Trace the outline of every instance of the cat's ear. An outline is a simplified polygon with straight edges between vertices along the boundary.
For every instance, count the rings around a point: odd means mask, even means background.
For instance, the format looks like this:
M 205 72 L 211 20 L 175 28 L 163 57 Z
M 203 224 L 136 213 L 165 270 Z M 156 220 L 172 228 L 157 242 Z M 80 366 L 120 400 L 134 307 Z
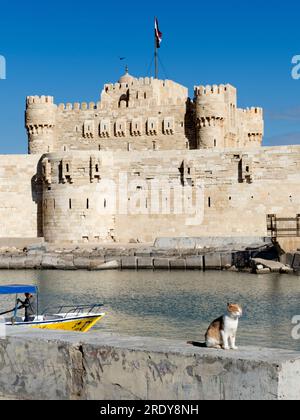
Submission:
M 227 306 L 228 307 L 231 305 L 228 301 Z

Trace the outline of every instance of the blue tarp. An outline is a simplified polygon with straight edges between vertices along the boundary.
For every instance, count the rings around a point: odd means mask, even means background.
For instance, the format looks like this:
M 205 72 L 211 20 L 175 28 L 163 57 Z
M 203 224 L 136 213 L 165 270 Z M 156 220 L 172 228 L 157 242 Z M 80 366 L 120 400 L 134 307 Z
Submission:
M 14 284 L 10 285 L 0 285 L 0 295 L 3 294 L 16 294 L 29 293 L 33 293 L 33 294 L 37 293 L 37 289 L 38 289 L 36 285 L 27 285 L 17 284 Z

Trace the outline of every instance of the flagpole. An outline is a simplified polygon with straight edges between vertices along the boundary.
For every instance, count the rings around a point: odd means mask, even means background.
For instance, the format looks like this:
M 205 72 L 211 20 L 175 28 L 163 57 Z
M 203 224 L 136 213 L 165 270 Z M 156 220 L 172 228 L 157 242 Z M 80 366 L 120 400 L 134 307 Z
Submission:
M 155 47 L 154 51 L 155 65 L 155 79 L 158 79 L 158 57 L 157 44 L 157 40 L 155 30 L 154 33 L 154 41 Z M 156 18 L 155 19 L 156 21 Z
M 155 46 L 155 79 L 158 79 L 158 59 L 157 46 Z

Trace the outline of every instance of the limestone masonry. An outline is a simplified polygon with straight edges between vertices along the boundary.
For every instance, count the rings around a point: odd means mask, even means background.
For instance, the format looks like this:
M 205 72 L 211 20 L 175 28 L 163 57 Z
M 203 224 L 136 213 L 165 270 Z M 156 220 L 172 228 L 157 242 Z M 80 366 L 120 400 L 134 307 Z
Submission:
M 99 102 L 65 104 L 55 105 L 52 96 L 27 96 L 26 121 L 29 143 L 29 152 L 33 154 L 78 150 L 99 151 L 183 150 L 188 149 L 221 149 L 230 147 L 255 148 L 261 145 L 263 133 L 263 117 L 261 108 L 237 109 L 236 89 L 230 85 L 196 86 L 194 90 L 194 101 L 189 100 L 187 88 L 169 80 L 161 80 L 150 78 L 134 78 L 127 73 L 119 79 L 119 83 L 105 85 Z
M 56 105 L 52 96 L 28 96 L 26 102 L 26 127 L 28 134 L 29 156 L 0 156 L 0 213 L 2 217 L 0 237 L 44 237 L 48 242 L 64 241 L 94 243 L 125 242 L 153 242 L 156 237 L 239 236 L 267 236 L 267 220 L 270 215 L 296 217 L 299 211 L 300 185 L 299 181 L 300 147 L 294 146 L 261 148 L 264 128 L 262 108 L 238 109 L 236 90 L 232 85 L 195 86 L 193 99 L 189 99 L 187 88 L 172 81 L 149 78 L 134 78 L 126 72 L 117 83 L 104 85 L 99 102 Z

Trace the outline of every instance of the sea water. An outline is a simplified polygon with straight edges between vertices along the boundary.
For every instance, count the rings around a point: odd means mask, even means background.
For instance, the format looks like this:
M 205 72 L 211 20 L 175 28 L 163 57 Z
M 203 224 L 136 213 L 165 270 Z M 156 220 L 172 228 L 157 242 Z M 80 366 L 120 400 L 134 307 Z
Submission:
M 292 339 L 292 318 L 296 315 L 300 315 L 300 277 L 293 275 L 284 275 L 274 274 L 257 276 L 252 274 L 220 271 L 154 271 L 150 270 L 138 271 L 119 271 L 115 270 L 101 271 L 71 271 L 49 270 L 42 271 L 28 270 L 0 270 L 0 284 L 15 283 L 33 283 L 38 285 L 40 296 L 40 309 L 65 304 L 83 304 L 104 303 L 105 317 L 93 327 L 93 331 L 111 332 L 124 335 L 163 337 L 173 339 L 203 341 L 206 328 L 210 322 L 225 312 L 227 302 L 240 303 L 244 312 L 239 324 L 237 345 L 255 345 L 300 350 L 300 340 Z M 0 311 L 14 307 L 14 296 L 0 296 Z

